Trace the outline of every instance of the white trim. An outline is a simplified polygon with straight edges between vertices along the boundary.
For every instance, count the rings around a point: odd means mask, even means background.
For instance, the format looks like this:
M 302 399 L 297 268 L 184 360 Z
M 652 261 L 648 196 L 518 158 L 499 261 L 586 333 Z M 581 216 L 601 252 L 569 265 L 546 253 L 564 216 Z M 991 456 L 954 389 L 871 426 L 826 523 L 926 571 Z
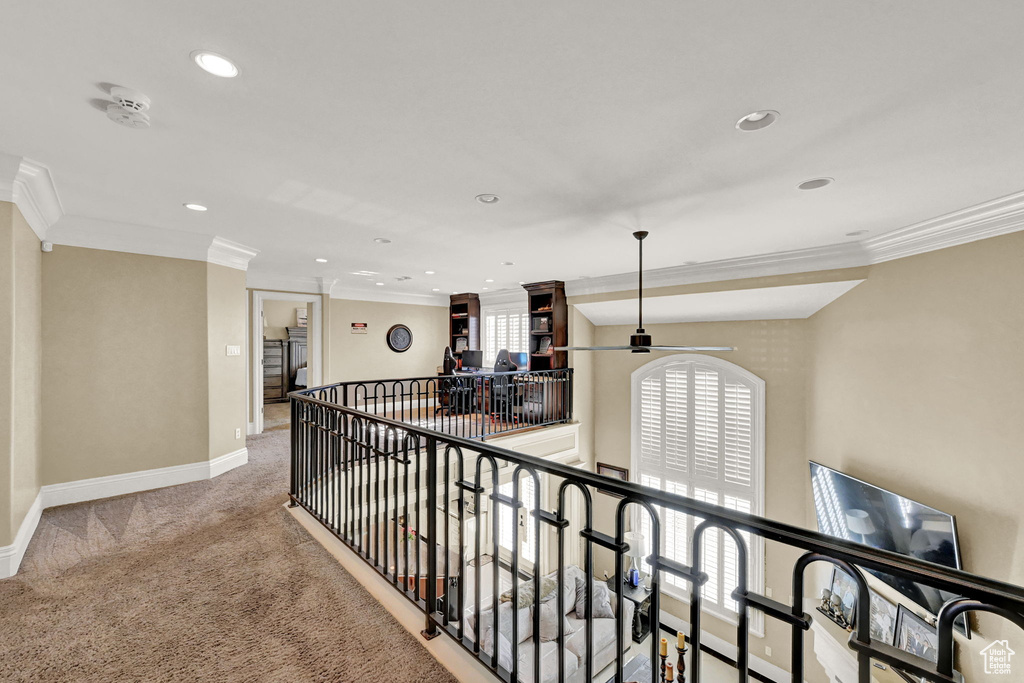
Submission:
M 43 496 L 41 491 L 36 497 L 25 516 L 11 545 L 0 547 L 0 579 L 8 578 L 16 574 L 29 544 L 34 534 L 40 520 L 43 508 Z
M 528 292 L 521 287 L 482 293 L 479 296 L 481 308 L 487 307 L 506 308 L 510 305 L 520 304 L 525 308 L 529 308 L 529 301 Z
M 84 502 L 214 478 L 248 462 L 248 448 L 243 448 L 211 460 L 183 465 L 81 480 L 59 484 L 43 486 L 22 522 L 12 545 L 0 547 L 0 580 L 16 574 L 45 508 Z
M 328 293 L 331 299 L 432 306 L 448 308 L 450 302 L 447 296 L 434 293 L 414 293 L 387 291 L 386 287 L 369 290 L 347 288 L 341 285 L 339 280 L 321 277 L 303 276 L 293 276 L 280 274 L 256 272 L 250 270 L 247 275 L 247 289 L 314 294 Z
M 225 266 L 243 271 L 247 270 L 249 261 L 257 255 L 259 251 L 241 244 L 215 236 L 207 251 L 207 263 Z
M 251 389 L 250 401 L 254 418 L 250 434 L 260 434 L 264 431 L 263 407 L 263 331 L 262 327 L 263 311 L 263 301 L 268 300 L 279 300 L 301 302 L 311 304 L 313 308 L 307 338 L 307 361 L 309 369 L 308 383 L 310 387 L 320 386 L 323 382 L 324 353 L 322 332 L 323 320 L 322 295 L 315 293 L 270 292 L 258 290 L 252 290 L 252 317 L 250 323 L 252 370 L 249 382 Z
M 41 241 L 46 240 L 49 229 L 64 216 L 64 211 L 49 170 L 46 166 L 23 157 L 0 153 L 0 166 L 6 169 L 3 173 L 8 177 L 0 177 L 0 201 L 7 201 L 17 205 L 23 217 Z
M 83 502 L 209 479 L 247 463 L 248 459 L 247 447 L 213 459 L 189 464 L 94 478 L 58 484 L 43 486 L 41 492 L 44 508 Z

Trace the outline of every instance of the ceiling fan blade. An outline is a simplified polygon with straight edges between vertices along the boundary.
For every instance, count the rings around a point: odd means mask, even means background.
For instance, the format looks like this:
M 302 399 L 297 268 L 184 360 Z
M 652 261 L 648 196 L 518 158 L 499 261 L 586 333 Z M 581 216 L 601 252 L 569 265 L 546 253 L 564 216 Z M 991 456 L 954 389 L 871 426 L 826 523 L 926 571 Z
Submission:
M 665 346 L 651 345 L 653 346 L 641 347 L 637 348 L 646 348 L 651 350 L 660 351 L 715 351 L 722 352 L 735 350 L 734 347 L 692 346 Z
M 631 350 L 637 347 L 627 346 L 602 346 L 600 347 L 554 347 L 554 350 L 559 351 L 590 351 L 613 350 Z

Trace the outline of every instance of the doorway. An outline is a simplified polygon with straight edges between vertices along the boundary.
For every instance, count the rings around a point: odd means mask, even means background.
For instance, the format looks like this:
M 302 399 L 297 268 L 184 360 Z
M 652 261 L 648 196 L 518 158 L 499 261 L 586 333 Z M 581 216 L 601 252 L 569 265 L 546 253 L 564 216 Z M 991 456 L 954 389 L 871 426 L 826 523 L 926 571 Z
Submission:
M 252 366 L 250 376 L 250 399 L 251 413 L 250 434 L 260 434 L 267 429 L 283 429 L 288 427 L 290 412 L 287 394 L 294 390 L 322 385 L 323 372 L 322 331 L 323 327 L 322 300 L 321 295 L 276 292 L 252 290 L 250 331 Z

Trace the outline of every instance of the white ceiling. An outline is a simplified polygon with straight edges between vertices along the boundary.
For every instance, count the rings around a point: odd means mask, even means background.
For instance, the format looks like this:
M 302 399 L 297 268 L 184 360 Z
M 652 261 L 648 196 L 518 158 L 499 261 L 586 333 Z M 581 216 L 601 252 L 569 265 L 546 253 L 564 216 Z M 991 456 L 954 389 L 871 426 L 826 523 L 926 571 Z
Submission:
M 643 306 L 644 324 L 729 321 L 804 319 L 809 317 L 863 281 L 862 280 L 806 284 L 656 297 L 645 297 Z M 638 320 L 637 299 L 625 299 L 612 301 L 576 304 L 576 309 L 582 312 L 594 325 L 628 325 L 636 327 Z
M 146 236 L 148 229 L 216 235 L 260 250 L 249 269 L 253 274 L 337 278 L 342 289 L 417 294 L 516 287 L 518 281 L 607 276 L 634 268 L 633 229 L 650 229 L 645 266 L 659 268 L 852 242 L 847 232 L 867 229 L 867 238 L 1022 189 L 1024 129 L 1021 125 L 1024 4 L 990 0 L 907 0 L 899 3 L 802 1 L 634 4 L 599 0 L 499 3 L 177 1 L 173 3 L 97 0 L 87 3 L 18 0 L 5 4 L 0 52 L 0 150 L 50 167 L 66 214 L 56 226 L 65 237 L 105 221 Z M 114 125 L 102 112 L 111 83 L 136 88 L 151 96 L 153 128 L 141 132 Z M 233 57 L 242 71 L 236 79 L 215 79 L 191 64 L 188 53 L 202 47 Z M 735 131 L 736 119 L 762 107 L 782 112 L 777 124 L 756 134 Z M 800 181 L 822 175 L 836 178 L 835 185 L 812 193 L 794 189 Z M 480 205 L 472 197 L 487 192 L 503 197 L 497 206 Z M 379 272 L 384 288 L 350 272 L 362 269 Z M 204 214 L 184 210 L 183 201 L 209 205 Z M 372 243 L 378 235 L 394 241 L 385 247 Z

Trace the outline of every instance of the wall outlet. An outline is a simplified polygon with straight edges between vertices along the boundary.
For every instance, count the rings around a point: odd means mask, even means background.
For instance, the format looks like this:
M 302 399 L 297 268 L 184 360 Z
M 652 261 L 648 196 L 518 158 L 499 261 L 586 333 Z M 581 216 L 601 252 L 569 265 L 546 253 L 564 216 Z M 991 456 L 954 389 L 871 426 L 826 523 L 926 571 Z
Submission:
M 766 656 L 771 657 L 772 655 L 772 648 L 769 646 L 765 646 L 765 652 Z
M 241 430 L 240 428 L 236 428 L 235 433 L 235 437 L 236 439 L 240 439 L 241 437 Z
M 238 345 L 226 345 L 226 356 L 241 356 L 241 347 Z
M 773 592 L 771 588 L 766 586 L 765 589 L 765 596 L 769 598 L 773 597 Z

